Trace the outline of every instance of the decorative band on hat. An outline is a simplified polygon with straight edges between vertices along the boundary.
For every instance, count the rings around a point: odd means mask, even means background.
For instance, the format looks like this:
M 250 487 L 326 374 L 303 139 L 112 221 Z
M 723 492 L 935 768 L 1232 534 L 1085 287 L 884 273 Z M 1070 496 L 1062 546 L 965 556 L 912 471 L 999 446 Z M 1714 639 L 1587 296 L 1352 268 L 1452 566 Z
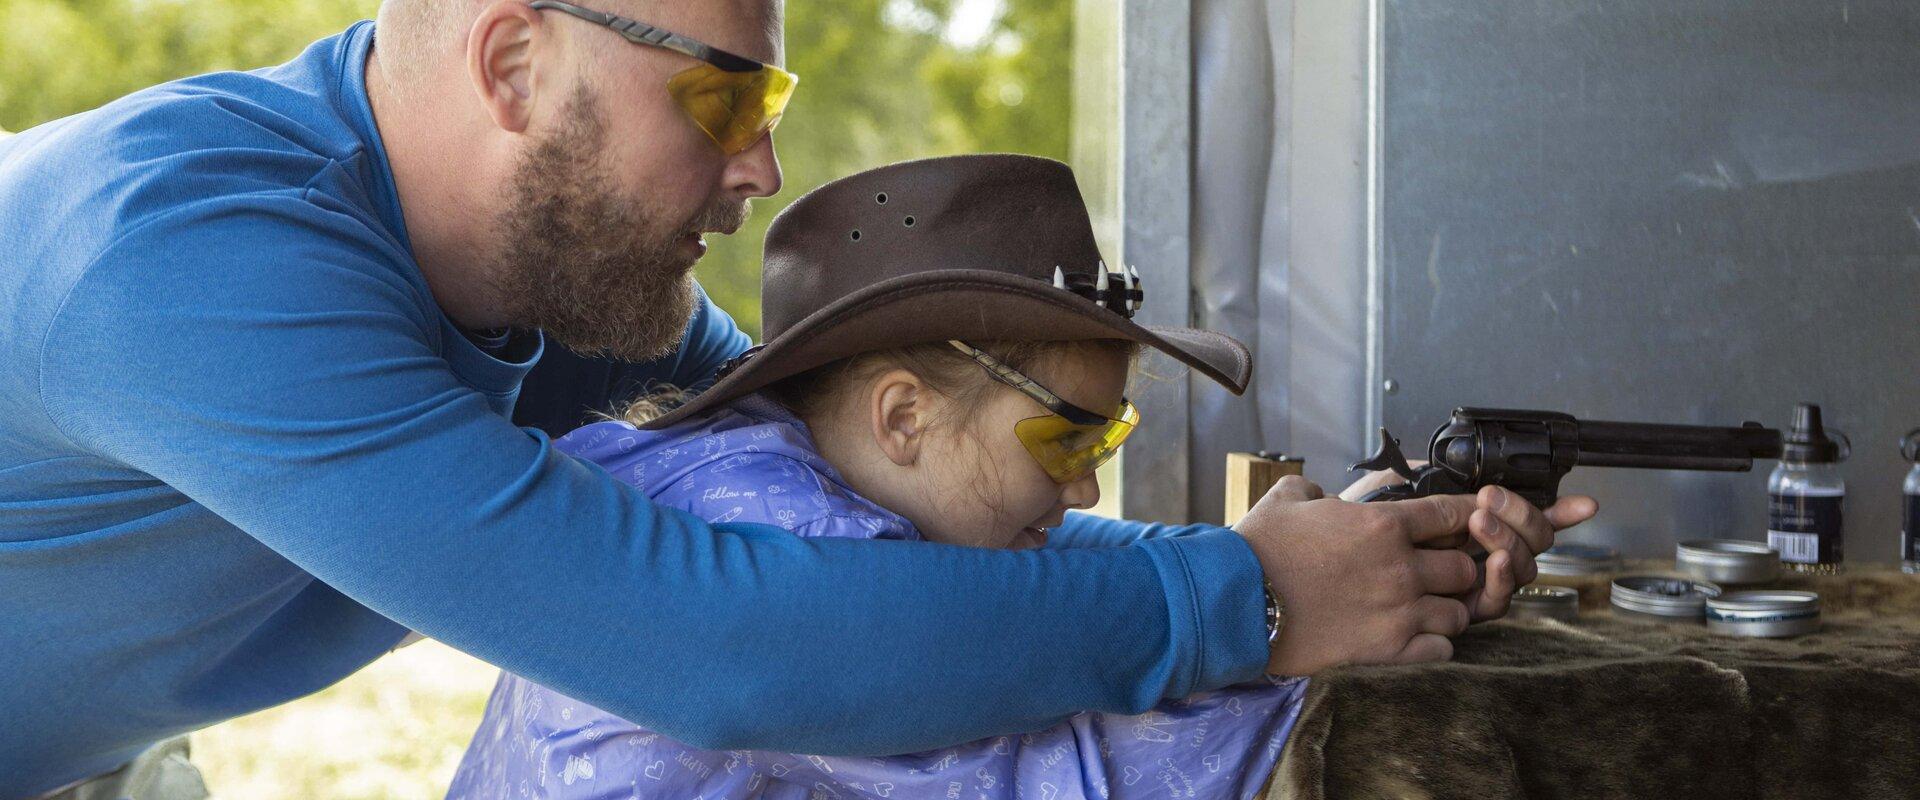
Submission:
M 1082 274 L 1068 275 L 1056 264 L 1053 281 L 1054 288 L 1072 292 L 1124 317 L 1131 319 L 1143 303 L 1144 296 L 1138 271 L 1130 265 L 1123 268 L 1123 272 L 1109 272 L 1103 261 L 1098 263 L 1093 277 Z
M 713 378 L 714 382 L 723 379 L 743 365 L 748 359 L 765 348 L 767 344 L 764 343 L 752 346 L 722 363 L 715 373 Z

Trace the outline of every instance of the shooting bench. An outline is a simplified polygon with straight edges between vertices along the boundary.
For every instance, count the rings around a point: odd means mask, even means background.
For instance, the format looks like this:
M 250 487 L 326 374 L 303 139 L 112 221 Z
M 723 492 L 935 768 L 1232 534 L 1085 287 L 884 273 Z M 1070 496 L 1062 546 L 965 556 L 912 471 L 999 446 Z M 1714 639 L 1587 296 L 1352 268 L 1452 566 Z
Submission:
M 1904 575 L 1892 565 L 1850 565 L 1837 576 L 1784 575 L 1766 586 L 1818 592 L 1823 625 L 1818 633 L 1783 639 L 1736 638 L 1710 633 L 1705 626 L 1616 618 L 1608 596 L 1612 577 L 1628 574 L 1676 574 L 1671 560 L 1628 562 L 1618 574 L 1587 577 L 1542 576 L 1539 582 L 1580 590 L 1580 615 L 1576 623 L 1509 619 L 1475 626 L 1455 641 L 1455 659 L 1449 663 L 1390 667 L 1346 667 L 1318 674 L 1309 685 L 1305 707 L 1266 790 L 1268 800 L 1688 798 L 1692 800 L 1854 800 L 1920 797 L 1920 575 Z M 1228 461 L 1228 519 L 1235 519 L 1283 474 L 1299 474 L 1299 463 L 1236 453 Z
M 1610 612 L 1605 580 L 1542 578 L 1581 589 L 1579 622 L 1504 620 L 1476 626 L 1457 640 L 1453 663 L 1335 669 L 1313 679 L 1303 712 L 1268 789 L 1269 800 L 1341 800 L 1369 798 L 1794 798 L 1908 798 L 1920 796 L 1920 578 L 1885 565 L 1851 566 L 1845 575 L 1785 577 L 1771 585 L 1820 593 L 1824 627 L 1817 633 L 1789 639 L 1733 638 L 1709 633 L 1704 626 L 1632 621 Z M 1671 562 L 1636 562 L 1629 573 L 1671 573 Z

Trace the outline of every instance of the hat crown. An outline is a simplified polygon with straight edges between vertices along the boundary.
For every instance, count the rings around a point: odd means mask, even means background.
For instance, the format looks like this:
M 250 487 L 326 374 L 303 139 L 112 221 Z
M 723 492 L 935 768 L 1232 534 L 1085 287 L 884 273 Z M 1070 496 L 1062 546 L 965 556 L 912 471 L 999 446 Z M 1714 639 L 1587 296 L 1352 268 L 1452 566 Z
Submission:
M 1053 286 L 1056 268 L 1064 272 L 1075 285 L 1091 286 L 1103 263 L 1082 198 L 1069 166 L 1050 159 L 1018 155 L 968 155 L 903 162 L 825 184 L 795 201 L 771 223 L 766 239 L 762 286 L 762 332 L 768 341 L 835 301 L 883 281 L 939 270 L 971 269 L 1008 273 Z
M 764 343 L 730 360 L 710 387 L 679 408 L 646 424 L 650 428 L 667 427 L 791 376 L 864 352 L 932 341 L 1004 339 L 1030 341 L 1132 340 L 1169 354 L 1240 394 L 1245 388 L 1252 362 L 1243 344 L 1221 334 L 1185 328 L 1145 328 L 1130 319 L 1143 297 L 1138 271 L 1109 269 L 1099 252 L 1072 170 L 1057 161 L 1014 154 L 939 158 L 892 165 L 826 184 L 793 202 L 768 228 L 762 284 Z

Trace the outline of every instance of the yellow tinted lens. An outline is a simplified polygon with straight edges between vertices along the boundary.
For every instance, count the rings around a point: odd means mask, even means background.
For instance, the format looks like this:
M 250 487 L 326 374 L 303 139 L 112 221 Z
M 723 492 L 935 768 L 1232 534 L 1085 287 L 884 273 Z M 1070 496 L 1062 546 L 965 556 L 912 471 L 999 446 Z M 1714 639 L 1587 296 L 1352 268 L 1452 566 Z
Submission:
M 770 65 L 754 72 L 727 72 L 708 63 L 674 75 L 668 82 L 668 90 L 693 121 L 730 155 L 749 149 L 777 124 L 798 82 L 798 77 Z
M 1094 425 L 1078 425 L 1056 414 L 1023 420 L 1015 425 L 1016 436 L 1052 479 L 1060 483 L 1070 483 L 1083 478 L 1111 459 L 1138 424 L 1138 411 L 1129 403 L 1125 403 L 1117 419 Z

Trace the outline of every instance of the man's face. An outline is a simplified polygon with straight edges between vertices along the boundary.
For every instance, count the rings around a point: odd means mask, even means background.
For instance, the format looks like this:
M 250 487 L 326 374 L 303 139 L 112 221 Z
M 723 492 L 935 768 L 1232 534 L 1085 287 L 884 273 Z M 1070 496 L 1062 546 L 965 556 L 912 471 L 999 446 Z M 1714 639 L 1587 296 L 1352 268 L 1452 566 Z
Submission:
M 569 18 L 555 19 L 575 42 L 594 36 L 588 54 L 577 61 L 585 70 L 554 125 L 537 135 L 515 170 L 512 200 L 499 221 L 504 238 L 501 263 L 493 271 L 497 288 L 516 326 L 540 328 L 573 350 L 641 361 L 666 354 L 677 344 L 696 300 L 690 268 L 705 253 L 704 232 L 732 233 L 743 223 L 749 198 L 774 194 L 781 180 L 770 137 L 730 157 L 686 115 L 665 89 L 668 78 L 701 62 L 670 50 L 630 44 L 612 31 Z M 632 4 L 602 0 L 602 10 L 638 19 L 739 54 L 777 64 L 780 57 L 777 13 L 768 3 Z

